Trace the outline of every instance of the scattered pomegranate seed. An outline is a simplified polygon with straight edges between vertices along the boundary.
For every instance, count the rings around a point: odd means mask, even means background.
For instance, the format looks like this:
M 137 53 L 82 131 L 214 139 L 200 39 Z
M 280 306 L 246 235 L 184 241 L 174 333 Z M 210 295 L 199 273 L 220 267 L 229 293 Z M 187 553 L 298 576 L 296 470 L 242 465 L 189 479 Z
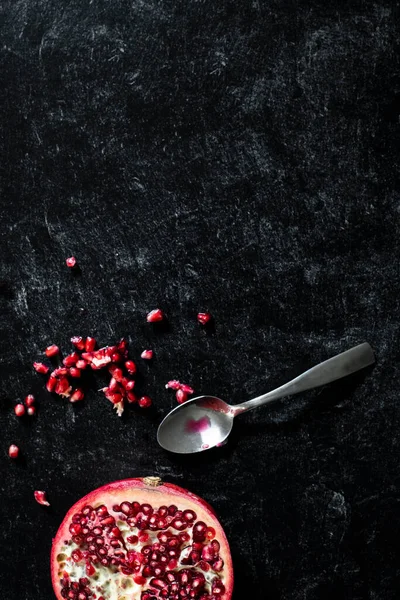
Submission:
M 81 377 L 81 373 L 80 369 L 75 367 L 71 367 L 69 370 L 71 377 L 75 378 L 79 378 Z
M 206 312 L 200 312 L 197 314 L 197 318 L 198 322 L 202 325 L 205 325 L 210 322 L 211 318 L 212 318 L 210 313 Z
M 186 384 L 181 384 L 180 389 L 190 395 L 194 393 L 194 389 L 190 386 Z
M 87 337 L 86 340 L 85 344 L 85 348 L 86 352 L 93 352 L 93 349 L 94 351 L 96 345 L 96 341 L 95 339 L 91 337 Z
M 165 386 L 168 390 L 168 388 L 171 389 L 176 390 L 180 389 L 181 385 L 179 381 L 177 380 L 170 380 Z
M 34 362 L 33 365 L 34 369 L 39 373 L 43 374 L 47 374 L 49 370 L 49 367 L 40 362 Z
M 33 406 L 35 402 L 35 397 L 31 394 L 30 394 L 26 396 L 25 401 L 26 406 L 29 407 Z
M 71 367 L 75 366 L 77 361 L 80 359 L 80 355 L 76 352 L 74 352 L 64 358 L 63 361 L 63 365 L 67 367 Z
M 29 406 L 27 410 L 27 414 L 30 416 L 34 416 L 36 413 L 36 408 L 33 406 Z
M 176 398 L 179 404 L 181 404 L 187 401 L 188 397 L 188 396 L 187 392 L 183 391 L 182 389 L 178 389 L 176 392 Z
M 125 367 L 129 374 L 134 374 L 136 371 L 137 370 L 136 365 L 133 360 L 129 360 L 125 362 Z
M 144 396 L 139 399 L 138 403 L 141 408 L 147 408 L 151 406 L 152 405 L 152 401 L 150 397 L 146 396 Z
M 77 261 L 75 257 L 73 256 L 70 257 L 66 259 L 66 263 L 67 267 L 72 268 L 76 266 Z
M 14 407 L 14 411 L 17 417 L 21 417 L 25 415 L 25 407 L 21 402 Z
M 148 323 L 149 322 L 151 323 L 155 322 L 159 322 L 163 320 L 164 319 L 164 315 L 161 309 L 155 309 L 148 313 L 146 318 Z
M 67 367 L 59 367 L 55 369 L 54 370 L 51 375 L 51 376 L 56 377 L 64 377 L 68 375 L 69 371 Z
M 153 350 L 144 350 L 141 354 L 141 358 L 145 360 L 151 360 L 153 357 Z
M 118 352 L 113 352 L 111 356 L 111 361 L 115 363 L 117 362 L 121 362 L 123 359 L 122 355 Z
M 42 505 L 46 506 L 50 506 L 50 503 L 47 501 L 46 496 L 46 492 L 44 491 L 34 491 L 34 497 L 36 501 L 37 502 Z
M 51 375 L 48 380 L 46 384 L 46 387 L 47 391 L 52 392 L 54 391 L 57 384 L 57 380 L 55 376 Z
M 127 392 L 126 396 L 129 403 L 136 403 L 137 401 L 137 396 L 131 391 L 127 391 Z
M 10 446 L 8 451 L 9 457 L 14 459 L 18 458 L 19 452 L 19 447 L 13 444 Z
M 78 389 L 75 390 L 70 397 L 70 402 L 73 403 L 80 401 L 84 399 L 84 394 L 82 390 L 78 388 Z
M 87 364 L 85 360 L 79 359 L 81 360 L 77 360 L 76 365 L 76 367 L 82 370 L 86 368 Z
M 79 350 L 84 350 L 85 348 L 85 341 L 82 337 L 78 336 L 75 336 L 70 339 L 71 343 Z
M 66 377 L 62 377 L 62 378 L 58 380 L 55 390 L 56 394 L 68 397 L 70 395 L 71 387 L 69 381 Z
M 91 352 L 83 352 L 82 355 L 82 359 L 86 361 L 87 363 L 91 363 L 93 359 L 93 353 Z
M 119 368 L 114 368 L 112 371 L 112 375 L 114 379 L 118 382 L 122 381 L 123 377 L 123 373 L 121 369 Z
M 135 381 L 131 380 L 129 380 L 124 387 L 128 391 L 132 391 L 134 389 L 135 385 Z
M 45 351 L 46 356 L 49 358 L 53 357 L 59 354 L 60 351 L 58 346 L 54 344 L 49 346 L 48 346 Z

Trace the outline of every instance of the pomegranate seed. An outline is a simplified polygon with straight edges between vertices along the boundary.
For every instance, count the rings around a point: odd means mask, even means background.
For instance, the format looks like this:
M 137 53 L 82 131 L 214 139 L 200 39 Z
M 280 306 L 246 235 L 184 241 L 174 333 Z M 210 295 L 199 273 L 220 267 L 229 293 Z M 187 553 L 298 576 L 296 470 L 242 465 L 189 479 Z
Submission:
M 40 362 L 34 362 L 33 365 L 34 369 L 39 373 L 43 374 L 47 374 L 49 370 L 49 367 Z
M 96 341 L 95 339 L 91 337 L 87 337 L 85 344 L 85 348 L 86 352 L 93 352 L 93 349 L 94 351 L 96 345 Z
M 19 447 L 13 444 L 11 445 L 10 446 L 8 452 L 10 458 L 16 459 L 18 457 L 19 453 Z
M 70 394 L 71 387 L 69 382 L 67 378 L 66 377 L 62 377 L 62 378 L 58 380 L 55 390 L 55 393 L 59 395 L 66 396 L 68 397 Z
M 14 411 L 17 417 L 22 417 L 24 414 L 25 416 L 25 407 L 21 402 L 14 407 Z
M 78 336 L 75 336 L 70 339 L 71 343 L 79 350 L 84 350 L 85 348 L 85 341 L 82 337 Z
M 80 355 L 76 352 L 74 352 L 64 358 L 63 361 L 63 365 L 67 367 L 71 367 L 76 365 L 77 360 L 81 359 L 80 358 Z
M 119 393 L 110 391 L 109 388 L 104 388 L 103 391 L 107 399 L 111 401 L 113 404 L 117 404 L 121 402 L 122 400 L 122 395 Z
M 83 352 L 82 355 L 82 359 L 86 361 L 87 363 L 91 363 L 93 360 L 93 353 L 91 352 Z
M 55 369 L 51 375 L 51 376 L 58 377 L 65 377 L 69 372 L 68 368 L 64 367 L 59 367 Z
M 147 408 L 151 406 L 152 405 L 152 401 L 150 397 L 146 396 L 144 396 L 139 399 L 138 403 L 141 408 Z
M 181 386 L 180 382 L 176 380 L 170 380 L 172 381 L 168 381 L 165 387 L 168 389 L 178 390 Z
M 72 394 L 70 398 L 70 402 L 73 403 L 80 401 L 84 399 L 84 394 L 82 390 L 78 388 Z
M 188 394 L 181 389 L 178 389 L 176 392 L 176 398 L 179 404 L 181 404 L 187 401 L 188 397 Z
M 124 359 L 123 358 L 120 353 L 116 352 L 114 352 L 111 356 L 111 361 L 115 363 L 120 362 Z
M 91 563 L 87 563 L 86 566 L 86 573 L 89 577 L 93 575 L 94 575 L 95 571 L 96 572 L 92 564 Z
M 139 575 L 135 575 L 133 578 L 135 583 L 138 585 L 142 586 L 143 585 L 146 583 L 146 580 L 143 576 Z
M 33 406 L 29 407 L 28 406 L 27 413 L 30 416 L 34 416 L 36 413 L 36 408 Z
M 205 325 L 210 322 L 211 318 L 211 314 L 207 312 L 200 312 L 197 314 L 197 318 L 198 322 L 202 325 Z
M 80 369 L 75 367 L 71 367 L 69 370 L 71 377 L 75 378 L 79 378 L 81 377 L 81 373 Z
M 129 380 L 125 385 L 125 389 L 128 391 L 132 391 L 134 389 L 135 385 L 135 381 L 131 380 Z
M 25 399 L 25 403 L 27 407 L 33 406 L 35 402 L 35 398 L 32 394 L 28 394 Z
M 137 370 L 136 365 L 133 360 L 129 360 L 125 362 L 125 367 L 129 374 L 134 374 L 136 371 Z
M 206 531 L 206 536 L 209 540 L 214 539 L 214 538 L 216 534 L 215 529 L 211 527 L 208 527 Z
M 123 373 L 121 369 L 119 368 L 115 368 L 112 372 L 113 377 L 117 382 L 121 382 L 123 378 Z
M 59 354 L 60 351 L 58 346 L 53 344 L 53 345 L 48 346 L 45 351 L 46 356 L 49 358 L 53 357 Z
M 77 262 L 75 257 L 73 256 L 70 257 L 66 259 L 66 263 L 67 267 L 72 268 L 76 266 L 76 262 Z
M 51 375 L 48 380 L 46 384 L 46 388 L 49 392 L 53 392 L 54 391 L 57 384 L 57 380 L 56 377 Z
M 141 358 L 145 360 L 151 360 L 153 357 L 153 350 L 144 350 L 141 354 Z
M 34 497 L 37 503 L 38 503 L 45 506 L 50 506 L 50 504 L 47 500 L 46 497 L 46 492 L 44 491 L 34 491 Z
M 114 377 L 112 377 L 109 384 L 108 389 L 111 391 L 119 391 L 120 389 L 120 387 L 117 381 Z
M 148 313 L 146 318 L 147 322 L 151 322 L 151 323 L 155 322 L 159 322 L 163 320 L 164 318 L 163 312 L 159 309 L 155 309 Z
M 137 397 L 133 392 L 129 391 L 128 391 L 126 395 L 127 399 L 129 403 L 133 403 L 137 402 Z
M 76 363 L 76 367 L 81 370 L 84 370 L 86 368 L 87 364 L 85 360 L 79 359 Z
M 181 384 L 180 387 L 180 389 L 190 395 L 194 393 L 194 389 L 188 385 L 186 384 Z

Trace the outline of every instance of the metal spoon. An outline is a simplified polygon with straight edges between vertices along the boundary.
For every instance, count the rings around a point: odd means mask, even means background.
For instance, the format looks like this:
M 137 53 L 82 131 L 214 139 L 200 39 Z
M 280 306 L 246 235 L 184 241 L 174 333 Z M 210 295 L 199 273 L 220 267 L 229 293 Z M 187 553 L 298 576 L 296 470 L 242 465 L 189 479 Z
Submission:
M 323 362 L 313 367 L 289 382 L 267 393 L 252 400 L 233 406 L 216 397 L 210 396 L 200 396 L 178 406 L 169 413 L 160 424 L 157 435 L 158 442 L 164 449 L 180 454 L 200 452 L 213 447 L 221 445 L 226 441 L 232 429 L 234 417 L 247 411 L 288 396 L 324 385 L 353 373 L 374 363 L 375 361 L 373 350 L 368 343 L 363 343 Z

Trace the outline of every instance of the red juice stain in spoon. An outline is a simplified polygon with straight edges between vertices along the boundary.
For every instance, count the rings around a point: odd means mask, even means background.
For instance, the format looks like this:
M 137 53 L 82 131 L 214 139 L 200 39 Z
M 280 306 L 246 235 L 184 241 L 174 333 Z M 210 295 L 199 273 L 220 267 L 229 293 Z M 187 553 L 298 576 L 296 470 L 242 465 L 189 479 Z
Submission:
M 210 425 L 211 425 L 209 417 L 205 416 L 197 420 L 193 419 L 188 420 L 187 424 L 186 425 L 186 431 L 189 433 L 201 433 L 209 429 Z

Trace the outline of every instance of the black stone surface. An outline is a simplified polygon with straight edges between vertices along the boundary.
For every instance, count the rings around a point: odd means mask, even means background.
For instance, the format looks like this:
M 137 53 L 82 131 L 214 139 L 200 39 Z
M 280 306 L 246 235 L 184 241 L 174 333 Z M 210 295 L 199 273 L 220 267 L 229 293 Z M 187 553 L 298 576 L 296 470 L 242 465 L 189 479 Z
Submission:
M 215 506 L 231 543 L 236 571 L 235 600 L 388 600 L 397 599 L 400 585 L 399 464 L 399 168 L 399 3 L 386 1 L 259 0 L 211 1 L 2 0 L 0 5 L 1 345 L 1 501 L 0 598 L 6 600 L 53 599 L 49 573 L 49 554 L 52 537 L 69 506 L 91 489 L 118 478 L 155 474 L 197 492 Z M 269 390 L 309 366 L 366 339 L 376 348 L 377 366 L 370 372 L 240 418 L 228 447 L 191 458 L 168 455 L 155 444 L 156 425 L 176 401 L 163 384 L 173 376 L 192 383 L 197 393 L 212 393 L 235 403 Z M 147 346 L 157 353 L 152 365 L 141 365 L 142 389 L 155 398 L 152 411 L 131 410 L 120 420 L 102 395 L 92 390 L 80 407 L 49 396 L 31 365 L 49 343 L 58 343 L 66 353 L 73 334 L 94 335 L 102 345 L 128 335 L 134 357 Z M 17 420 L 11 406 L 31 391 L 39 402 L 38 418 Z M 145 323 L 146 311 L 159 306 L 168 314 L 169 330 L 158 330 Z M 206 309 L 215 316 L 215 331 L 208 334 L 195 323 L 196 311 Z M 46 489 L 52 506 L 48 510 L 33 502 L 33 489 Z M 19 443 L 24 457 L 15 464 L 6 456 L 9 443 Z M 72 274 L 63 261 L 76 254 L 82 271 Z

